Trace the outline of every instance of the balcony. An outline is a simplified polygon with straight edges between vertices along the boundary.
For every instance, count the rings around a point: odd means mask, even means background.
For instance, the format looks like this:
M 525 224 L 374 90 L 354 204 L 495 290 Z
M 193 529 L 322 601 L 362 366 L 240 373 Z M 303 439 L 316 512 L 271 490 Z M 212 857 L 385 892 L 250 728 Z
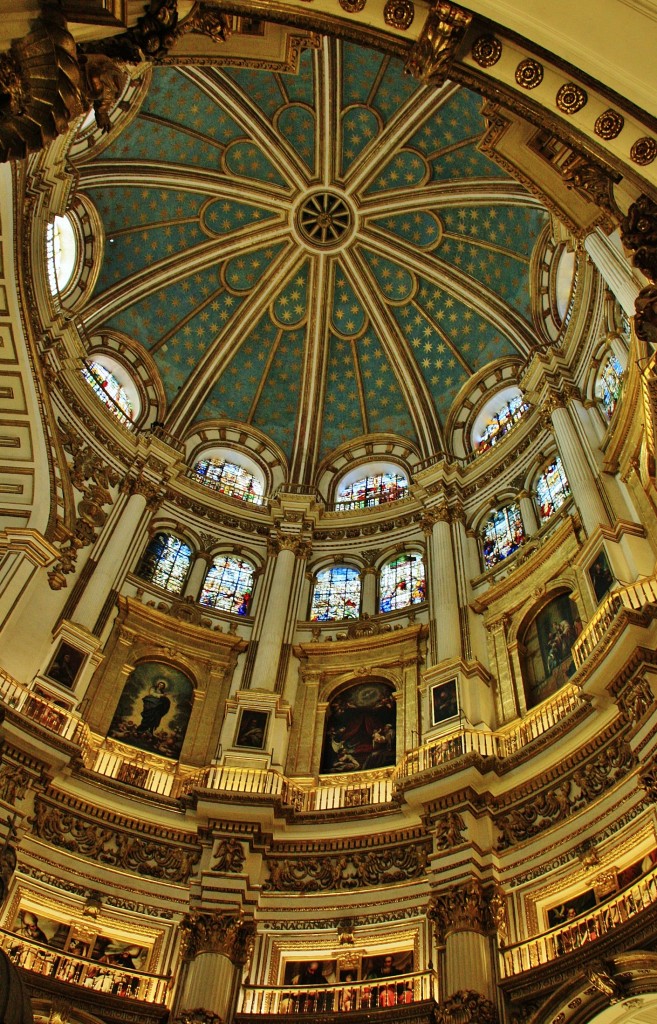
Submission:
M 242 990 L 240 1003 L 236 1017 L 236 1024 L 265 1016 L 294 1015 L 314 1019 L 319 1015 L 353 1014 L 356 1021 L 358 1013 L 366 1013 L 368 1021 L 372 1019 L 372 1011 L 405 1007 L 411 1004 L 423 1004 L 433 1006 L 437 998 L 437 980 L 433 970 L 400 976 L 385 980 L 377 979 L 316 987 L 298 986 L 276 987 L 247 986 Z

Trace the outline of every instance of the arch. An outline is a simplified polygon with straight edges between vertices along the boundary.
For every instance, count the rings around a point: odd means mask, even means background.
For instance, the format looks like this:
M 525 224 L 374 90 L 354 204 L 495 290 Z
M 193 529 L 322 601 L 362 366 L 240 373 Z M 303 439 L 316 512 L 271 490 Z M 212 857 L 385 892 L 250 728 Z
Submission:
M 622 392 L 624 369 L 618 354 L 613 351 L 609 351 L 596 374 L 595 389 L 595 394 L 604 416 L 606 422 L 610 422 L 619 400 Z
M 215 557 L 206 575 L 198 600 L 200 604 L 237 615 L 246 616 L 250 611 L 256 568 L 251 562 L 233 554 L 220 554 Z
M 330 698 L 325 720 L 320 773 L 325 774 L 347 773 L 391 766 L 396 762 L 396 706 L 394 698 L 394 687 L 389 681 L 379 677 L 371 677 L 342 687 Z
M 68 310 L 79 309 L 93 292 L 102 264 L 104 234 L 101 219 L 93 203 L 86 195 L 76 194 L 65 212 L 52 211 L 45 227 L 45 259 L 50 293 L 54 302 Z
M 188 674 L 172 664 L 158 661 L 144 660 L 139 663 L 128 676 L 107 733 L 108 737 L 134 747 L 168 758 L 177 759 L 183 744 L 192 709 L 194 685 Z
M 142 410 L 139 392 L 131 376 L 118 360 L 104 354 L 98 354 L 98 356 L 84 361 L 81 371 L 83 377 L 105 407 L 126 426 L 132 426 L 139 419 Z
M 521 647 L 521 665 L 527 709 L 535 707 L 562 687 L 576 671 L 572 655 L 572 647 L 582 629 L 582 620 L 570 589 L 564 587 L 552 591 L 541 604 L 530 612 L 526 620 L 527 624 L 517 632 Z
M 510 384 L 498 390 L 485 401 L 473 421 L 468 440 L 473 454 L 478 455 L 490 449 L 511 431 L 528 411 L 530 407 L 518 385 Z
M 459 458 L 469 458 L 473 457 L 472 437 L 474 425 L 482 411 L 496 394 L 509 388 L 519 389 L 518 381 L 521 369 L 521 361 L 516 357 L 506 357 L 491 362 L 471 377 L 463 386 L 453 404 L 448 417 L 445 432 L 446 440 L 451 454 Z
M 184 439 L 186 461 L 190 468 L 189 475 L 194 478 L 194 466 L 200 461 L 210 458 L 229 458 L 262 479 L 264 495 L 271 495 L 284 483 L 288 472 L 287 463 L 284 453 L 270 438 L 251 424 L 234 424 L 227 421 L 208 421 L 195 423 Z
M 140 411 L 133 416 L 133 424 L 140 429 L 160 423 L 165 419 L 167 404 L 164 389 L 158 368 L 151 354 L 128 336 L 120 332 L 102 329 L 86 340 L 86 359 L 106 365 L 132 393 L 133 401 Z
M 361 599 L 361 574 L 359 569 L 348 565 L 334 565 L 315 573 L 313 580 L 312 593 L 309 617 L 310 621 L 336 621 L 359 618 Z
M 426 601 L 426 575 L 423 557 L 421 553 L 409 551 L 396 555 L 381 565 L 379 576 L 379 612 L 384 613 L 396 610 Z
M 136 575 L 175 595 L 181 595 L 191 566 L 193 552 L 191 547 L 181 538 L 172 533 L 156 532 L 150 540 L 135 572 Z

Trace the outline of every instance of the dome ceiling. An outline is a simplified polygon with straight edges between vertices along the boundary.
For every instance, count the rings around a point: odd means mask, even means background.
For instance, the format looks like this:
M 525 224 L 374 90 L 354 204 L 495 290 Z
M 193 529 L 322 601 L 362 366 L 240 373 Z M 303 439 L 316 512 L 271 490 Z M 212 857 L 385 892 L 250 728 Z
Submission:
M 442 430 L 453 402 L 470 377 L 493 359 L 526 355 L 531 345 L 530 256 L 548 216 L 532 197 L 476 148 L 484 130 L 480 96 L 449 83 L 439 91 L 404 76 L 402 63 L 375 51 L 326 39 L 319 50 L 302 52 L 297 75 L 228 67 L 156 67 L 140 111 L 98 156 L 78 165 L 79 187 L 97 207 L 105 226 L 105 254 L 94 295 L 83 316 L 90 330 L 119 330 L 145 347 L 158 365 L 169 404 L 167 426 L 178 433 L 208 419 L 226 419 L 255 426 L 283 448 L 293 480 L 311 483 L 318 463 L 341 444 L 372 433 L 394 433 L 415 442 L 424 456 L 442 448 Z

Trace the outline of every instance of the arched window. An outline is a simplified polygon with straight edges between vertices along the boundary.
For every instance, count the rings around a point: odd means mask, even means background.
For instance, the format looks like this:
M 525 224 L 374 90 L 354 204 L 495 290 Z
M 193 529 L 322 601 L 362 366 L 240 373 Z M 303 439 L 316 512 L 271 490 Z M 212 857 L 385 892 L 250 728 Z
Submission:
M 623 369 L 619 359 L 612 353 L 603 365 L 599 373 L 596 385 L 596 390 L 601 401 L 605 415 L 608 421 L 611 419 L 622 390 Z
M 482 541 L 484 565 L 485 569 L 491 568 L 517 550 L 527 540 L 518 504 L 513 503 L 494 511 L 485 523 L 482 533 Z
M 193 472 L 194 479 L 206 486 L 220 493 L 256 504 L 263 504 L 263 483 L 258 477 L 236 462 L 223 459 L 208 458 L 199 461 L 195 464 Z
M 336 566 L 317 573 L 311 604 L 310 617 L 311 621 L 331 621 L 359 617 L 361 593 L 361 583 L 359 570 L 346 566 Z
M 140 404 L 137 390 L 125 373 L 118 369 L 118 375 L 124 378 L 120 381 L 114 366 L 110 366 L 97 360 L 86 361 L 81 370 L 83 376 L 102 403 L 122 422 L 127 425 L 132 424 L 139 414 Z
M 48 275 L 51 294 L 55 296 L 65 291 L 73 276 L 76 268 L 78 249 L 75 229 L 70 218 L 66 216 L 55 216 L 53 221 L 46 225 L 46 250 Z
M 529 409 L 529 405 L 518 388 L 508 388 L 494 396 L 483 408 L 475 420 L 472 431 L 471 439 L 474 452 L 480 454 L 493 446 L 515 426 Z
M 382 768 L 394 764 L 396 760 L 396 704 L 393 696 L 394 688 L 388 681 L 370 678 L 342 691 L 331 700 L 327 710 L 320 772 L 325 773 L 339 773 Z
M 360 476 L 355 480 L 347 482 L 342 482 L 337 494 L 336 510 L 348 510 L 375 506 L 402 498 L 406 495 L 408 487 L 408 480 L 404 474 L 393 471 L 382 471 Z
M 205 579 L 199 600 L 200 604 L 238 615 L 249 615 L 255 568 L 251 563 L 230 555 L 220 555 L 214 559 Z
M 406 607 L 412 604 L 420 603 L 426 599 L 426 585 L 424 564 L 420 555 L 408 553 L 399 556 L 385 564 L 381 569 L 380 578 L 380 592 L 379 611 L 383 613 Z
M 552 461 L 547 465 L 538 479 L 536 486 L 536 496 L 541 522 L 546 522 L 563 504 L 570 495 L 570 487 L 560 458 L 557 454 Z
M 164 533 L 158 533 L 150 541 L 142 558 L 136 573 L 140 577 L 178 596 L 182 591 L 190 567 L 192 556 L 192 549 L 177 536 Z

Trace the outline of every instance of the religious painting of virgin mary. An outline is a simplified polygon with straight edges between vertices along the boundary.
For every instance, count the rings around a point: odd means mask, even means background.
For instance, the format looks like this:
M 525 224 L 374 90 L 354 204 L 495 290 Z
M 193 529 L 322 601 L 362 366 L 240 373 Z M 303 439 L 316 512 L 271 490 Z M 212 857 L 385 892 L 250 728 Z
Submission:
M 327 713 L 321 767 L 321 773 L 342 773 L 386 767 L 396 762 L 396 710 L 392 684 L 379 680 L 369 680 L 342 691 L 331 700 Z
M 142 662 L 128 677 L 108 732 L 109 737 L 138 748 L 169 758 L 178 758 L 187 728 L 193 700 L 193 685 L 183 672 L 164 663 L 154 662 Z

